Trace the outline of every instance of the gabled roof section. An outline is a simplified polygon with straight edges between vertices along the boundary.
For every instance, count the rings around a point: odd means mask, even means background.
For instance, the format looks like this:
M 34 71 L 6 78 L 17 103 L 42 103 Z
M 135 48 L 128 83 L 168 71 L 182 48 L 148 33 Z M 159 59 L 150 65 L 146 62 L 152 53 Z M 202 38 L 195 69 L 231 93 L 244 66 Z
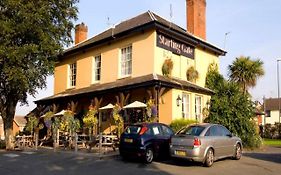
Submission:
M 101 45 L 111 41 L 113 41 L 137 32 L 152 28 L 157 29 L 166 30 L 166 32 L 175 32 L 185 38 L 183 39 L 193 43 L 193 45 L 198 45 L 206 49 L 213 51 L 219 55 L 225 55 L 227 52 L 214 45 L 209 43 L 204 40 L 193 35 L 189 33 L 184 29 L 177 25 L 169 21 L 150 11 L 144 13 L 130 19 L 122 22 L 109 29 L 108 29 L 101 33 L 70 48 L 65 50 L 62 55 L 64 56 L 78 52 L 82 50 Z
M 277 99 L 279 98 L 268 98 L 270 99 L 265 99 L 264 106 L 265 111 L 272 111 L 279 110 L 279 102 L 280 104 L 280 109 L 281 107 L 281 98 Z
M 26 125 L 27 121 L 24 117 L 25 116 L 16 116 L 15 115 L 14 120 L 18 126 L 23 127 Z
M 25 126 L 27 122 L 25 118 L 22 116 L 15 116 L 14 119 L 14 121 L 18 126 L 23 127 Z M 3 125 L 3 120 L 1 116 L 0 117 L 0 126 Z

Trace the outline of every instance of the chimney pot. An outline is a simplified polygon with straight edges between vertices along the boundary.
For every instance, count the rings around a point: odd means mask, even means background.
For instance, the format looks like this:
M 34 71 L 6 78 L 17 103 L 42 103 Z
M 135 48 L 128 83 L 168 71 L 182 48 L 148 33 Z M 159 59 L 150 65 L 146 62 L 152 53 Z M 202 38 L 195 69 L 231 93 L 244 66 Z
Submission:
M 88 27 L 82 22 L 81 24 L 77 24 L 75 27 L 75 44 L 77 44 L 81 42 L 86 40 L 87 38 L 88 31 Z
M 202 39 L 206 40 L 206 0 L 186 0 L 186 4 L 187 22 L 187 31 L 193 34 L 198 37 L 202 38 Z

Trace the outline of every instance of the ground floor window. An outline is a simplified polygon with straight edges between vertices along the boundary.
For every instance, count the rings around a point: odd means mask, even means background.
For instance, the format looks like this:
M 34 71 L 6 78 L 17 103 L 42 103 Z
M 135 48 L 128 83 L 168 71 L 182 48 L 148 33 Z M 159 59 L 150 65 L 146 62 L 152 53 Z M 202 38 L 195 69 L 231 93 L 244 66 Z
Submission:
M 197 121 L 201 121 L 202 107 L 202 97 L 200 96 L 195 96 L 195 116 Z
M 190 117 L 190 106 L 189 108 L 190 104 L 190 95 L 185 93 L 183 93 L 182 96 L 182 116 L 185 120 L 186 119 Z

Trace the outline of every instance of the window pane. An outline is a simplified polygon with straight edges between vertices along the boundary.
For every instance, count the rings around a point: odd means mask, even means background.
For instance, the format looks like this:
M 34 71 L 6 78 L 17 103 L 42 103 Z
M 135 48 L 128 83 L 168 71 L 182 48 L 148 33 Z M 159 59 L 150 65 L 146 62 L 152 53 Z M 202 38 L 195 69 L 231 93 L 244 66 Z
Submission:
M 190 126 L 188 127 L 183 129 L 178 132 L 177 135 L 179 134 L 186 135 L 199 136 L 205 128 L 206 127 L 198 126 Z
M 96 55 L 95 59 L 94 74 L 95 72 L 94 76 L 94 78 L 95 76 L 94 81 L 99 81 L 100 80 L 101 66 L 101 55 L 97 56 Z
M 76 66 L 77 68 L 76 63 L 72 63 L 74 64 L 70 64 L 69 67 L 70 71 L 69 69 L 69 84 L 70 82 L 69 86 L 71 87 L 76 86 L 76 70 L 77 72 L 76 68 Z
M 121 76 L 123 76 L 130 75 L 132 72 L 132 46 L 129 46 L 129 47 L 121 49 Z
M 183 93 L 182 96 L 182 114 L 183 118 L 188 118 L 190 113 L 189 106 L 189 94 L 187 94 Z

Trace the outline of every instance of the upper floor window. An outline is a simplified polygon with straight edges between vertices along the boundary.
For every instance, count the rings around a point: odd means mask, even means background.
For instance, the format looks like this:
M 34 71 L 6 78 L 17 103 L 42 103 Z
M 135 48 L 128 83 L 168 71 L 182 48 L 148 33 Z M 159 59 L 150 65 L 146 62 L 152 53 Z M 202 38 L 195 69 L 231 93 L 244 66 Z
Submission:
M 196 120 L 201 121 L 202 107 L 202 97 L 200 96 L 196 96 L 195 99 L 195 112 Z
M 127 46 L 129 47 L 122 48 L 121 51 L 121 75 L 122 77 L 126 76 L 131 75 L 132 71 L 132 46 Z
M 76 82 L 77 68 L 77 63 L 75 62 L 76 63 L 69 64 L 69 87 L 74 87 L 76 86 Z
M 100 81 L 101 71 L 101 55 L 97 55 L 99 56 L 95 56 L 94 60 L 94 64 L 93 66 L 94 68 L 93 73 L 94 71 L 93 77 L 93 81 L 96 82 L 96 81 Z
M 183 93 L 182 96 L 182 117 L 184 118 L 188 118 L 190 114 L 190 107 L 189 109 L 190 103 L 190 98 L 189 94 Z

